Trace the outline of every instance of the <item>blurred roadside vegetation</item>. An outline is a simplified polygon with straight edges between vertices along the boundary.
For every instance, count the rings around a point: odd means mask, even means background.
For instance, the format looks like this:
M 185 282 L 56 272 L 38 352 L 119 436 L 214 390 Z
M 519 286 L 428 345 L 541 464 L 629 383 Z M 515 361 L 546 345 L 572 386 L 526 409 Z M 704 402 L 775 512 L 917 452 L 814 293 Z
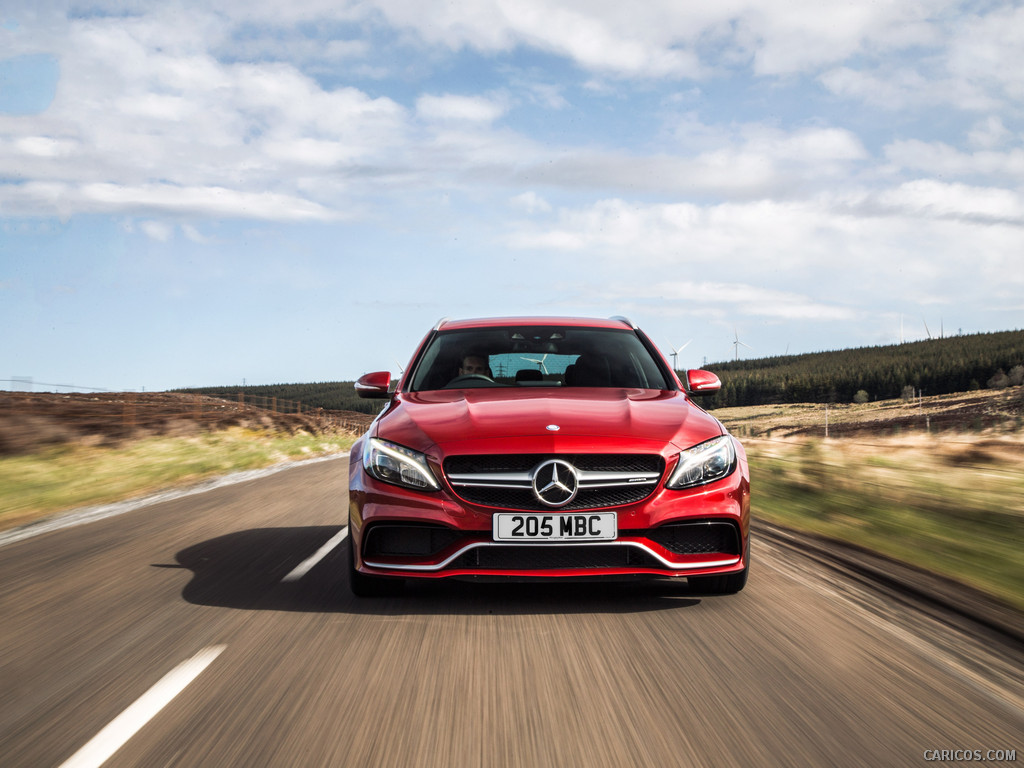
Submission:
M 752 472 L 752 515 L 784 526 L 849 542 L 968 584 L 1024 611 L 1024 461 L 1024 442 L 1018 437 L 951 434 L 937 437 L 928 435 L 870 440 L 745 439 Z
M 343 431 L 336 434 L 257 430 L 234 427 L 187 436 L 157 436 L 125 441 L 112 445 L 97 445 L 81 442 L 50 445 L 31 453 L 0 457 L 0 531 L 72 508 L 114 502 L 170 488 L 188 486 L 209 478 L 238 471 L 262 468 L 283 462 L 346 452 L 356 437 Z

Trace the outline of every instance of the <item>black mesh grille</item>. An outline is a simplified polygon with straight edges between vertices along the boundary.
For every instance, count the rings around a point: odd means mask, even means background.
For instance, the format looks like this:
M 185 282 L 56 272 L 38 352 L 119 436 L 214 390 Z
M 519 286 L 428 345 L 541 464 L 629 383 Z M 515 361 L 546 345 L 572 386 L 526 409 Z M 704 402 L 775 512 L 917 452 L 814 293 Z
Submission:
M 521 455 L 450 456 L 444 463 L 445 474 L 465 475 L 504 472 L 528 472 L 546 460 L 556 458 L 566 461 L 581 471 L 604 472 L 654 473 L 660 477 L 664 469 L 664 461 L 660 455 L 626 454 L 602 454 L 552 455 L 525 454 Z M 558 511 L 606 508 L 639 502 L 649 496 L 658 485 L 634 483 L 602 488 L 580 488 L 576 497 Z M 508 488 L 455 485 L 454 490 L 459 496 L 469 502 L 504 509 L 551 510 L 541 503 L 529 488 Z
M 558 508 L 558 512 L 602 508 L 638 502 L 647 497 L 654 490 L 653 485 L 617 488 L 581 489 L 576 497 L 569 504 Z M 455 488 L 460 496 L 470 502 L 505 509 L 540 510 L 552 511 L 550 507 L 543 506 L 536 498 L 531 490 L 470 487 Z
M 664 525 L 648 533 L 646 537 L 676 554 L 694 555 L 716 553 L 740 555 L 739 536 L 736 526 L 731 523 L 719 521 L 671 524 Z
M 636 454 L 516 454 L 510 455 L 486 454 L 448 457 L 444 463 L 444 469 L 447 474 L 462 474 L 519 471 L 529 471 L 544 461 L 551 459 L 559 459 L 569 462 L 578 469 L 586 471 L 653 472 L 662 473 L 664 466 L 664 461 L 660 455 Z
M 457 541 L 462 536 L 457 532 L 441 526 L 423 525 L 389 524 L 385 523 L 370 528 L 366 535 L 364 546 L 364 557 L 370 558 L 384 556 L 432 556 Z
M 510 545 L 481 547 L 468 551 L 451 564 L 449 568 L 458 568 L 492 570 L 538 570 L 643 567 L 658 568 L 664 566 L 654 558 L 643 551 L 632 547 L 619 545 L 567 546 L 549 546 Z

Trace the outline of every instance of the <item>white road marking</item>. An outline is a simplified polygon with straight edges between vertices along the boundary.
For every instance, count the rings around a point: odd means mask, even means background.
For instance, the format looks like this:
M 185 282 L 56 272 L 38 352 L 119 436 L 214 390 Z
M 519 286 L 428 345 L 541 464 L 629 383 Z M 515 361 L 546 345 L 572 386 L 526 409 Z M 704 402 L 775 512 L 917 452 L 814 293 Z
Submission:
M 300 564 L 282 579 L 282 582 L 293 582 L 299 580 L 321 560 L 336 547 L 344 541 L 348 534 L 348 527 L 346 526 L 324 544 L 315 553 Z
M 173 669 L 139 699 L 103 729 L 91 740 L 59 767 L 62 768 L 98 768 L 197 677 L 227 646 L 220 645 L 208 647 Z

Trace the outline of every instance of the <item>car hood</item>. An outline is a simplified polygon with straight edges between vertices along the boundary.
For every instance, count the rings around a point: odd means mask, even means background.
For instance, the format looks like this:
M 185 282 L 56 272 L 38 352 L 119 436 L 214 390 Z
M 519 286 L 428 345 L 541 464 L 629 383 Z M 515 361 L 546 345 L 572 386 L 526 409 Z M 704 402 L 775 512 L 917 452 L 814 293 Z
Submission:
M 580 449 L 667 452 L 684 449 L 724 433 L 721 423 L 688 400 L 683 392 L 633 389 L 562 389 L 521 387 L 431 391 L 399 394 L 376 421 L 375 432 L 380 437 L 427 453 L 438 447 L 443 456 L 461 452 L 543 452 Z

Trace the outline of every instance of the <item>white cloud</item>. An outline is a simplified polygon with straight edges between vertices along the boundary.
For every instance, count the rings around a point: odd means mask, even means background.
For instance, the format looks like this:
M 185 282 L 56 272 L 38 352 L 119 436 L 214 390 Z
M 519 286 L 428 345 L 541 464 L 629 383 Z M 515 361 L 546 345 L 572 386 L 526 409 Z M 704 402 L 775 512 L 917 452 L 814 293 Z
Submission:
M 920 42 L 926 54 L 907 59 L 892 56 L 892 51 L 883 48 L 872 53 L 860 67 L 838 63 L 820 75 L 823 85 L 835 94 L 891 110 L 910 110 L 924 106 L 947 105 L 959 110 L 988 111 L 1019 102 L 1024 96 L 1024 8 L 996 5 L 987 13 L 974 14 L 967 12 L 936 16 L 929 24 L 929 33 L 921 36 Z
M 556 224 L 549 226 L 526 223 L 510 237 L 513 247 L 569 250 L 603 254 L 614 260 L 621 254 L 660 265 L 696 266 L 733 261 L 739 269 L 761 268 L 756 263 L 762 259 L 770 260 L 772 268 L 808 262 L 821 255 L 811 249 L 821 248 L 820 243 L 806 241 L 806 234 L 823 224 L 819 211 L 806 205 L 763 202 L 703 206 L 690 203 L 668 204 L 645 204 L 618 199 L 606 199 L 584 208 L 559 210 Z
M 107 183 L 70 184 L 59 182 L 30 182 L 20 185 L 0 185 L 0 206 L 10 214 L 29 216 L 45 215 L 65 218 L 78 213 L 97 213 L 112 214 L 126 212 L 166 213 L 202 217 L 217 217 L 279 221 L 325 221 L 340 218 L 340 214 L 302 198 L 267 192 L 241 192 L 221 187 L 182 187 L 165 184 L 153 184 L 138 186 L 124 186 Z
M 648 0 L 640 5 L 582 0 L 478 0 L 437 5 L 403 0 L 379 0 L 374 4 L 393 25 L 412 30 L 430 44 L 443 45 L 453 50 L 468 47 L 487 52 L 509 51 L 519 46 L 529 46 L 568 57 L 586 71 L 621 77 L 704 77 L 722 66 L 752 65 L 757 73 L 773 75 L 815 70 L 868 49 L 901 49 L 935 40 L 934 21 L 951 2 L 947 0 L 926 0 L 914 3 L 849 3 L 842 0 L 725 0 L 715 3 L 680 4 L 674 0 Z
M 183 224 L 181 228 L 186 238 L 192 242 L 203 245 L 213 243 L 214 239 L 205 235 L 196 227 L 190 224 Z
M 963 184 L 952 184 L 929 180 L 919 180 L 901 185 L 897 188 L 880 194 L 877 199 L 883 204 L 912 214 L 943 218 L 957 218 L 1008 222 L 1024 228 L 1024 197 L 1019 193 L 1003 189 L 973 187 Z
M 1024 288 L 1024 275 L 1017 264 L 1023 241 L 1020 197 L 954 185 L 905 184 L 880 194 L 823 195 L 813 201 L 781 203 L 761 202 L 701 206 L 692 204 L 647 204 L 609 199 L 585 207 L 560 209 L 554 219 L 517 221 L 507 238 L 510 247 L 580 263 L 579 290 L 598 296 L 647 298 L 681 303 L 693 309 L 730 306 L 735 311 L 767 318 L 841 320 L 853 318 L 856 307 L 882 304 L 895 308 L 909 304 L 957 306 L 1009 295 Z M 682 278 L 697 269 L 702 279 Z
M 498 119 L 506 112 L 507 108 L 501 101 L 482 97 L 474 97 L 446 94 L 441 96 L 425 95 L 418 97 L 416 104 L 416 113 L 423 119 L 433 121 L 462 121 L 474 123 L 491 123 Z
M 552 206 L 543 198 L 532 191 L 528 191 L 513 197 L 510 202 L 515 207 L 524 211 L 529 214 L 546 213 L 552 211 Z
M 999 116 L 993 115 L 976 123 L 970 130 L 968 134 L 968 143 L 972 146 L 987 149 L 992 149 L 1005 143 L 1011 138 L 1011 134 Z
M 57 208 L 66 216 L 81 210 L 165 211 L 217 216 L 266 217 L 271 219 L 334 218 L 352 205 L 328 177 L 320 184 L 309 184 L 308 173 L 330 174 L 338 168 L 394 164 L 402 154 L 393 150 L 405 140 L 407 112 L 389 98 L 373 98 L 349 86 L 328 91 L 287 63 L 223 63 L 207 51 L 227 34 L 222 22 L 207 13 L 162 16 L 159 12 L 126 19 L 101 17 L 68 21 L 61 56 L 62 75 L 56 98 L 48 111 L 32 120 L 0 116 L 0 163 L 8 176 L 29 181 L 0 188 L 11 212 L 30 213 L 35 202 L 43 205 L 42 214 Z
M 158 9 L 123 18 L 97 16 L 64 22 L 61 86 L 52 108 L 32 122 L 0 117 L 0 162 L 9 175 L 70 193 L 60 206 L 69 214 L 88 200 L 83 184 L 229 190 L 238 202 L 265 193 L 305 205 L 286 204 L 284 218 L 300 215 L 329 216 L 354 209 L 353 197 L 415 185 L 502 183 L 517 187 L 648 193 L 690 199 L 707 195 L 736 200 L 807 195 L 849 181 L 871 160 L 859 137 L 841 126 L 815 125 L 783 129 L 756 123 L 703 125 L 692 114 L 676 131 L 677 145 L 643 152 L 592 143 L 588 148 L 537 141 L 494 124 L 525 104 L 563 111 L 570 105 L 561 88 L 517 73 L 519 94 L 418 94 L 412 114 L 395 100 L 349 87 L 327 89 L 299 68 L 313 57 L 324 63 L 370 54 L 366 40 L 314 38 L 302 34 L 299 21 L 317 18 L 381 26 L 382 18 L 432 44 L 494 52 L 527 46 L 565 56 L 593 73 L 653 78 L 674 77 L 752 60 L 764 71 L 788 72 L 840 61 L 854 52 L 930 44 L 941 38 L 930 20 L 939 4 L 875 7 L 834 2 L 760 3 L 744 0 L 683 8 L 667 0 L 632 7 L 578 0 L 491 0 L 434 5 L 395 0 L 373 3 L 322 3 L 284 9 L 268 3 L 227 4 L 217 15 L 197 7 L 186 14 Z M 913 170 L 925 163 L 992 165 L 1008 158 L 1000 173 L 1014 172 L 1017 154 L 965 157 L 908 143 L 890 145 L 886 155 L 895 168 Z M 824 76 L 836 91 L 852 97 L 883 93 L 876 75 L 845 68 Z M 906 94 L 927 92 L 917 69 L 900 69 L 888 99 L 897 104 Z M 4 189 L 15 210 L 26 212 L 43 188 L 29 184 Z M 252 55 L 261 44 L 271 61 L 218 60 L 216 52 Z M 266 19 L 267 27 L 252 23 L 255 34 L 237 35 L 239 21 Z M 246 204 L 238 216 L 271 207 Z M 149 212 L 158 201 L 151 196 L 139 202 Z M 223 205 L 213 205 L 210 215 L 227 215 Z
M 652 3 L 639 13 L 625 14 L 621 6 L 535 0 L 485 0 L 481 2 L 457 2 L 440 5 L 396 0 L 378 0 L 376 5 L 392 24 L 412 30 L 430 44 L 443 45 L 453 50 L 469 47 L 488 52 L 506 52 L 520 46 L 529 46 L 570 58 L 586 69 L 629 76 L 687 76 L 699 73 L 699 61 L 693 52 L 674 44 L 681 42 L 658 23 L 666 18 L 679 18 L 684 14 L 666 14 L 664 5 Z M 649 24 L 640 28 L 628 22 L 642 16 Z
M 695 140 L 681 133 L 676 136 L 679 154 L 636 155 L 623 152 L 604 152 L 563 150 L 555 156 L 541 156 L 535 164 L 521 163 L 517 176 L 524 181 L 576 189 L 614 188 L 636 192 L 651 192 L 688 198 L 707 195 L 744 199 L 789 195 L 834 186 L 837 180 L 844 179 L 869 156 L 857 136 L 845 130 L 828 128 L 805 128 L 788 133 L 761 125 L 747 125 L 732 131 L 714 131 L 713 127 L 687 128 L 699 133 Z M 696 154 L 687 154 L 694 148 L 700 148 Z
M 741 283 L 724 283 L 684 281 L 658 284 L 658 299 L 664 302 L 682 302 L 689 306 L 691 312 L 698 313 L 710 306 L 721 308 L 728 314 L 742 313 L 747 315 L 790 320 L 812 320 L 829 321 L 852 320 L 857 314 L 848 307 L 820 302 L 800 293 L 773 289 Z
M 1018 184 L 1024 183 L 1024 149 L 1018 148 L 1005 151 L 980 150 L 975 152 L 963 152 L 943 142 L 930 142 L 914 139 L 893 142 L 885 147 L 885 154 L 888 160 L 899 169 L 941 177 L 961 177 L 982 176 L 1009 179 Z
M 26 136 L 14 140 L 13 144 L 16 151 L 25 155 L 42 158 L 56 158 L 71 154 L 74 150 L 74 143 L 49 137 L 37 136 Z
M 174 232 L 174 227 L 164 222 L 148 220 L 140 223 L 139 228 L 144 234 L 150 238 L 159 242 L 168 242 L 172 239 Z
M 813 0 L 782 0 L 768 3 L 752 3 L 743 8 L 737 20 L 738 34 L 754 52 L 755 68 L 761 74 L 783 74 L 815 70 L 825 64 L 843 60 L 863 50 L 883 45 L 903 47 L 928 36 L 926 23 L 929 4 L 817 2 Z
M 1024 96 L 1024 8 L 1015 3 L 1011 5 L 996 6 L 988 15 L 972 16 L 959 20 L 956 26 L 956 34 L 952 36 L 947 60 L 949 69 L 955 76 L 980 88 L 991 89 L 1018 103 Z
M 819 79 L 826 88 L 835 94 L 845 98 L 864 102 L 877 107 L 893 110 L 944 102 L 948 97 L 947 89 L 932 83 L 917 71 L 905 68 L 890 68 L 882 72 L 869 70 L 865 71 L 843 66 L 832 69 L 822 74 Z

